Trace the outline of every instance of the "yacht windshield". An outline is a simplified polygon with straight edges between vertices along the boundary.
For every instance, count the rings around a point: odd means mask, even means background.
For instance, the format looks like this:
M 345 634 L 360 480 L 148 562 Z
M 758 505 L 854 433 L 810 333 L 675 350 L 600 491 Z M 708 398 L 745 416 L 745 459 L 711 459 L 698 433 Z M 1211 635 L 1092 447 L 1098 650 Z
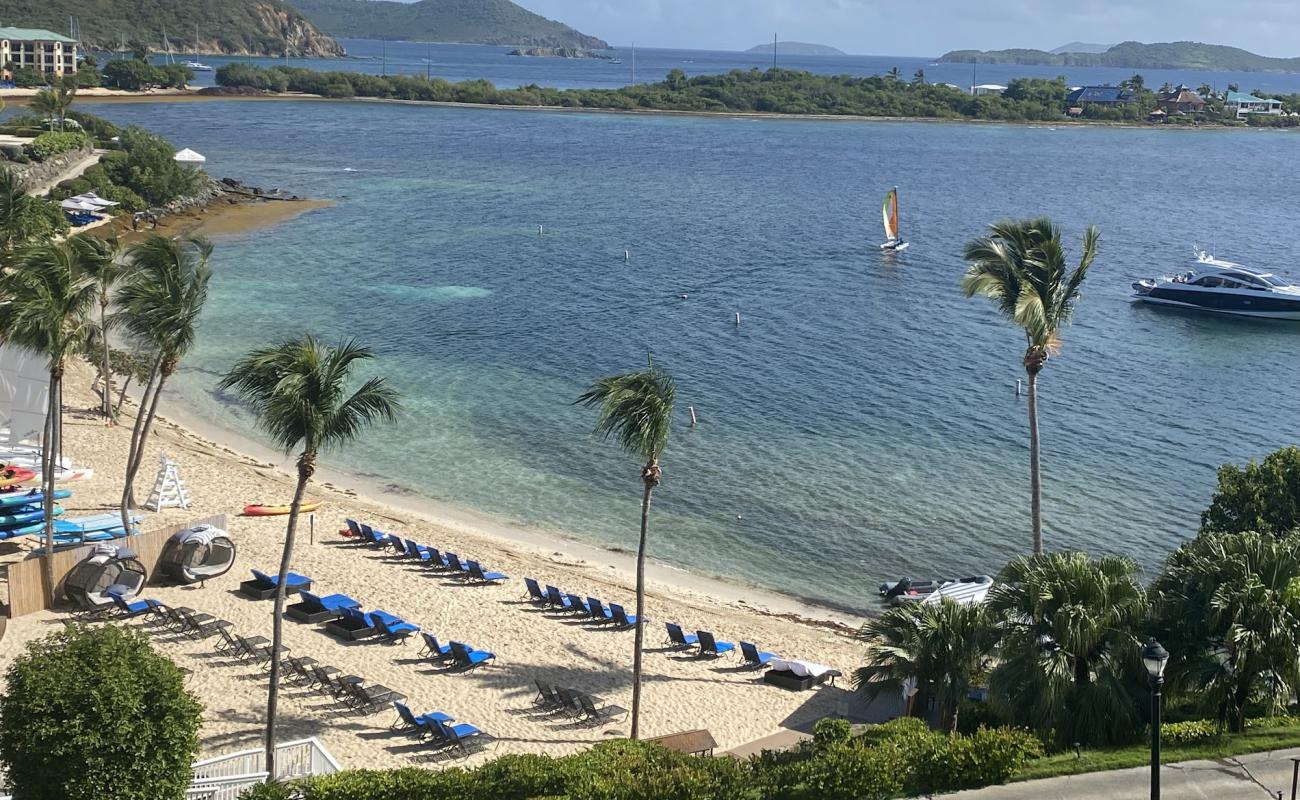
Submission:
M 1258 276 L 1266 284 L 1273 287 L 1286 287 L 1292 285 L 1290 282 L 1278 276 L 1268 274 Z

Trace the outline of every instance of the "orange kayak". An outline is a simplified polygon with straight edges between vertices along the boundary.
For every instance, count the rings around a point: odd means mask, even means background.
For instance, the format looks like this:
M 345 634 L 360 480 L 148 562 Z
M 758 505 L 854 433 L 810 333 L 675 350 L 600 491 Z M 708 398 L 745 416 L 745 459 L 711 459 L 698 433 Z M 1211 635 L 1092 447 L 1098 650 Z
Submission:
M 0 488 L 5 488 L 33 480 L 37 474 L 32 470 L 19 467 L 6 467 L 0 464 Z
M 288 515 L 292 509 L 289 504 L 271 506 L 267 505 L 254 504 L 245 506 L 243 510 L 243 516 L 275 516 Z M 306 513 L 313 512 L 323 504 L 318 501 L 301 503 L 300 512 Z

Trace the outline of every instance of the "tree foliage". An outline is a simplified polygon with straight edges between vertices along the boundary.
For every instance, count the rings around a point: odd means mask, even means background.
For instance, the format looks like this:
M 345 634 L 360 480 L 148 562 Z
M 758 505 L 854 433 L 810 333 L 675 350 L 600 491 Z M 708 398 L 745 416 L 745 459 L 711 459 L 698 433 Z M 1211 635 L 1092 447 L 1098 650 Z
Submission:
M 1261 462 L 1252 461 L 1243 467 L 1230 464 L 1222 466 L 1218 473 L 1218 486 L 1209 507 L 1201 516 L 1201 533 L 1214 532 L 1237 533 L 1256 531 L 1280 536 L 1300 528 L 1300 448 L 1290 446 L 1271 453 Z
M 172 662 L 155 652 L 142 634 L 117 626 L 91 628 L 72 626 L 31 643 L 6 671 L 7 692 L 0 697 L 0 761 L 16 796 L 28 800 L 98 800 L 109 797 L 125 800 L 183 800 L 191 779 L 191 763 L 196 753 L 202 709 L 198 701 L 185 690 L 183 675 Z
M 105 175 L 114 184 L 129 189 L 151 206 L 162 206 L 180 197 L 194 193 L 204 179 L 201 171 L 175 162 L 175 148 L 164 138 L 138 127 L 133 126 L 120 133 L 120 150 L 109 154 L 101 162 Z

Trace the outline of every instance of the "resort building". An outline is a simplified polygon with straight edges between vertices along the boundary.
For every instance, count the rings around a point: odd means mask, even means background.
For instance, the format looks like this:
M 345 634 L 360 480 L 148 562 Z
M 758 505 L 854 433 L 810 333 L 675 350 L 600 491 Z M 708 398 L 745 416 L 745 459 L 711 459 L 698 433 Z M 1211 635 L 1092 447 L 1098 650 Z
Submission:
M 1281 101 L 1271 98 L 1264 99 L 1253 95 L 1234 91 L 1228 91 L 1224 105 L 1224 115 L 1234 115 L 1236 119 L 1242 119 L 1251 114 L 1260 114 L 1279 115 L 1283 114 Z
M 78 48 L 76 40 L 46 30 L 0 27 L 0 73 L 6 81 L 12 79 L 14 70 L 33 70 L 60 77 L 77 73 Z
M 1159 99 L 1160 108 L 1168 115 L 1189 115 L 1203 113 L 1206 108 L 1206 101 L 1197 93 L 1191 90 L 1186 85 L 1181 85 L 1167 93 L 1162 93 Z
M 976 85 L 971 87 L 971 94 L 975 96 L 994 95 L 999 96 L 1003 94 L 1008 87 L 1004 85 L 994 84 L 984 84 L 982 85 Z

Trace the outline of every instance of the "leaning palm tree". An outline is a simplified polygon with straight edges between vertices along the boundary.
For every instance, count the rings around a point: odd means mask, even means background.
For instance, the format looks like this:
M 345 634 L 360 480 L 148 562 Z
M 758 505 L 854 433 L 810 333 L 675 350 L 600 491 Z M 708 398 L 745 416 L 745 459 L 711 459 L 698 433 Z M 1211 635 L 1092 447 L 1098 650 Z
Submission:
M 1140 723 L 1139 703 L 1129 689 L 1141 687 L 1139 654 L 1142 628 L 1147 618 L 1147 600 L 1135 562 L 1125 557 L 1111 555 L 1093 559 L 1080 552 L 1058 552 L 1015 559 L 1003 569 L 986 603 L 999 622 L 999 664 L 993 672 L 990 687 L 993 700 L 1003 708 L 1014 723 L 1029 727 L 1045 737 L 1054 732 L 1059 743 L 1110 744 L 1129 740 Z
M 332 348 L 309 336 L 254 351 L 235 363 L 219 384 L 220 391 L 232 390 L 253 409 L 259 427 L 288 454 L 298 449 L 296 482 L 278 576 L 273 617 L 272 655 L 265 744 L 267 772 L 274 777 L 275 734 L 282 641 L 282 619 L 297 524 L 305 489 L 316 468 L 318 456 L 323 449 L 340 447 L 354 440 L 364 429 L 379 420 L 393 421 L 399 408 L 397 393 L 380 377 L 371 378 L 349 395 L 352 373 L 358 362 L 374 358 L 370 350 L 350 340 Z
M 633 668 L 633 688 L 630 737 L 638 739 L 641 693 L 642 657 L 645 614 L 644 603 L 645 596 L 644 575 L 649 513 L 653 490 L 660 484 L 662 476 L 659 460 L 669 439 L 675 399 L 675 382 L 667 371 L 650 363 L 645 370 L 598 379 L 575 403 L 599 409 L 596 432 L 606 439 L 615 439 L 624 451 L 642 460 L 641 477 L 643 492 L 636 566 L 636 617 Z
M 1070 321 L 1082 285 L 1096 255 L 1099 233 L 1092 225 L 1085 232 L 1082 257 L 1073 272 L 1067 268 L 1060 230 L 1050 219 L 1043 217 L 1019 221 L 1003 221 L 990 226 L 990 235 L 967 243 L 964 255 L 970 266 L 960 284 L 967 297 L 979 295 L 993 299 L 1002 314 L 1024 330 L 1028 345 L 1023 361 L 1028 377 L 1028 402 L 1031 479 L 1031 513 L 1034 555 L 1042 552 L 1040 443 L 1037 410 L 1037 379 L 1052 353 L 1059 352 L 1061 329 Z
M 931 697 L 937 701 L 942 730 L 955 731 L 959 703 L 966 695 L 973 679 L 987 669 L 992 651 L 994 630 L 986 607 L 981 603 L 961 604 L 950 598 L 942 598 L 939 603 L 911 603 L 889 609 L 862 626 L 857 637 L 868 643 L 867 664 L 854 672 L 854 687 L 869 700 L 874 700 L 884 691 L 897 692 L 914 687 L 921 698 L 914 708 L 926 708 Z
M 82 347 L 91 324 L 90 315 L 96 296 L 93 281 L 80 271 L 76 252 L 66 243 L 32 246 L 19 252 L 12 269 L 0 274 L 0 338 L 8 343 L 37 352 L 49 359 L 49 382 L 45 430 L 42 440 L 42 487 L 44 499 L 45 538 L 46 554 L 52 556 L 54 548 L 54 481 L 62 446 L 62 381 L 67 358 Z M 53 603 L 55 586 L 52 557 L 45 558 L 47 600 Z
M 146 444 L 164 385 L 195 341 L 198 317 L 206 300 L 211 271 L 207 263 L 212 251 L 211 245 L 204 239 L 175 240 L 155 234 L 131 246 L 127 252 L 130 276 L 118 293 L 121 323 L 133 338 L 156 353 L 153 373 L 142 395 L 129 449 L 126 476 L 120 507 L 124 528 L 130 529 L 129 511 L 135 505 L 134 482 L 142 463 Z
M 49 214 L 45 207 L 45 200 L 28 195 L 20 179 L 10 169 L 0 169 L 0 258 L 6 258 L 15 248 L 39 239 L 48 239 L 53 232 Z
M 116 238 L 106 239 L 82 235 L 73 237 L 68 241 L 77 255 L 82 272 L 94 280 L 98 296 L 99 324 L 96 336 L 100 351 L 100 368 L 104 385 L 101 412 L 106 421 L 117 423 L 112 400 L 112 373 L 108 335 L 111 325 L 108 313 L 117 284 L 127 278 L 132 267 L 124 257 L 123 247 Z

